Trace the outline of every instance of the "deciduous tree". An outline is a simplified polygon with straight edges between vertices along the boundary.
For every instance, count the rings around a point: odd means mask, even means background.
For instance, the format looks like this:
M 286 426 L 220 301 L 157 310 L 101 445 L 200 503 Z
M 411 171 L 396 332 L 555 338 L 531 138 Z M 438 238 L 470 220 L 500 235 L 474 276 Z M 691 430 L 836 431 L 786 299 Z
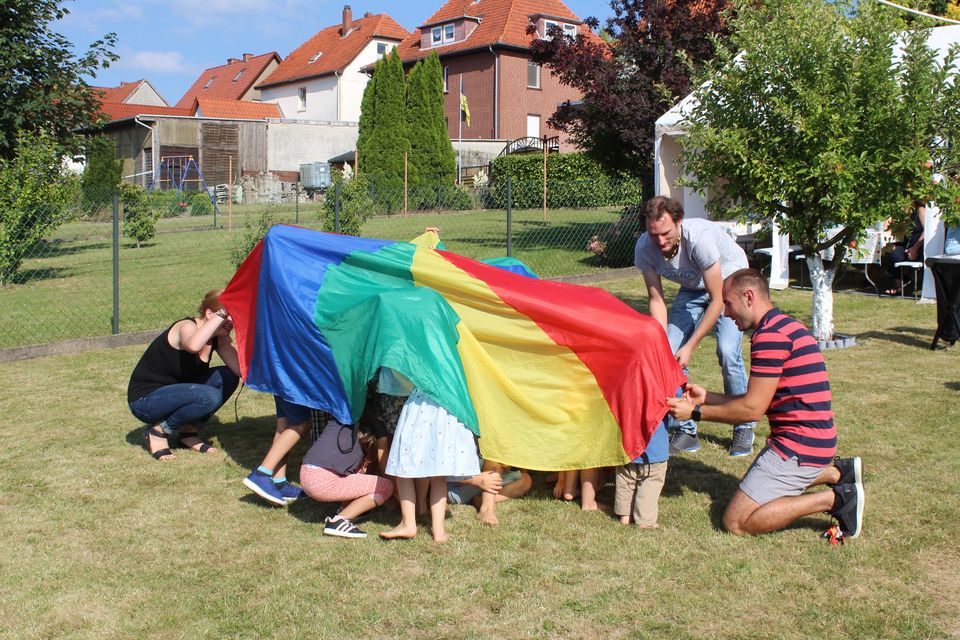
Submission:
M 86 77 L 95 77 L 97 70 L 105 68 L 118 57 L 113 53 L 117 38 L 111 33 L 92 43 L 86 52 L 76 55 L 65 37 L 51 30 L 50 24 L 66 16 L 69 11 L 62 7 L 63 0 L 4 0 L 0 5 L 0 117 L 0 158 L 10 159 L 14 156 L 19 131 L 42 132 L 67 147 L 72 141 L 73 131 L 96 121 L 101 97 L 86 84 Z
M 575 39 L 563 35 L 559 28 L 553 29 L 549 40 L 538 40 L 532 46 L 533 59 L 547 68 L 565 84 L 579 89 L 583 94 L 583 105 L 559 109 L 550 119 L 550 126 L 571 134 L 573 141 L 606 167 L 644 177 L 647 184 L 652 184 L 652 164 L 655 121 L 677 100 L 689 92 L 689 63 L 696 65 L 713 57 L 712 36 L 724 36 L 726 0 L 613 0 L 614 17 L 607 20 L 602 39 L 581 32 Z M 595 18 L 586 20 L 594 30 L 600 26 Z
M 832 280 L 850 242 L 856 242 L 872 224 L 909 215 L 912 202 L 935 200 L 949 217 L 955 215 L 957 187 L 952 179 L 933 185 L 933 173 L 956 174 L 955 152 L 942 143 L 958 134 L 958 89 L 951 81 L 955 51 L 941 64 L 926 44 L 926 30 L 908 29 L 895 12 L 873 3 L 826 2 L 822 0 L 737 0 L 729 44 L 719 50 L 716 69 L 696 94 L 697 101 L 689 116 L 690 131 L 683 139 L 683 159 L 690 186 L 710 195 L 710 212 L 727 218 L 734 216 L 780 225 L 804 249 L 813 284 L 813 333 L 821 340 L 833 335 Z M 820 252 L 830 249 L 833 257 L 827 261 Z

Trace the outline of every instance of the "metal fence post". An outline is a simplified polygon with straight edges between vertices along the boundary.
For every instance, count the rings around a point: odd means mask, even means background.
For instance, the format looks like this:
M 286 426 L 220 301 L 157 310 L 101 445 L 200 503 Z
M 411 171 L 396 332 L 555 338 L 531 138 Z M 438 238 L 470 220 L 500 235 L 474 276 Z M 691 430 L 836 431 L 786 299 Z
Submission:
M 512 254 L 512 177 L 508 175 L 506 183 L 506 196 L 507 218 L 507 242 L 506 255 L 511 258 Z
M 112 234 L 113 254 L 112 258 L 113 266 L 113 280 L 112 284 L 113 292 L 113 305 L 111 329 L 114 336 L 120 333 L 119 322 L 119 204 L 118 195 L 114 194 L 112 203 L 113 213 L 113 225 Z
M 295 190 L 295 200 L 296 204 L 295 211 L 295 224 L 299 224 L 299 186 L 298 184 Z
M 339 234 L 340 230 L 340 208 L 341 202 L 340 197 L 341 187 L 341 183 L 337 182 L 335 185 L 335 195 L 334 193 L 335 200 L 334 223 L 334 232 Z

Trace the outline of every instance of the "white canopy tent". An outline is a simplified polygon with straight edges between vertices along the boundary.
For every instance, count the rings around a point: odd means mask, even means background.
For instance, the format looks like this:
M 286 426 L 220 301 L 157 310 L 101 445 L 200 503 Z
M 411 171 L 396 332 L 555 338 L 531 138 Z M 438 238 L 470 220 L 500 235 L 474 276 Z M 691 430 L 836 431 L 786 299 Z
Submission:
M 685 215 L 692 218 L 706 218 L 706 201 L 697 193 L 688 187 L 677 186 L 677 182 L 683 174 L 680 158 L 681 150 L 679 139 L 687 130 L 687 117 L 697 104 L 694 94 L 689 94 L 655 122 L 654 185 L 656 195 L 665 195 L 675 198 L 683 204 Z M 787 286 L 788 278 L 789 238 L 774 228 L 771 255 L 771 267 L 770 288 L 781 289 Z M 935 206 L 928 206 L 925 227 L 925 254 L 929 256 L 943 253 L 945 234 L 939 211 Z M 960 43 L 960 25 L 931 28 L 927 44 L 938 53 L 938 59 L 941 63 L 951 45 Z M 935 290 L 932 276 L 926 266 L 921 302 L 935 302 Z M 749 232 L 748 228 L 733 227 L 738 231 Z M 736 223 L 724 223 L 732 226 Z

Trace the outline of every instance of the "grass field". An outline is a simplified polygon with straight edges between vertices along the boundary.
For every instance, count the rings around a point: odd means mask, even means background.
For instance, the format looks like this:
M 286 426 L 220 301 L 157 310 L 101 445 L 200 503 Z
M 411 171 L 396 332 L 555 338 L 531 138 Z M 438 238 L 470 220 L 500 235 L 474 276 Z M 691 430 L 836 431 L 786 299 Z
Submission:
M 837 328 L 859 336 L 857 348 L 826 352 L 843 455 L 861 454 L 865 462 L 867 499 L 864 533 L 841 548 L 819 540 L 828 518 L 811 516 L 785 532 L 741 540 L 718 530 L 719 516 L 750 460 L 728 458 L 729 426 L 704 423 L 702 451 L 672 459 L 661 504 L 659 531 L 639 531 L 550 499 L 539 474 L 533 495 L 501 506 L 499 529 L 480 526 L 469 507 L 449 507 L 450 544 L 436 547 L 426 534 L 411 542 L 384 543 L 375 534 L 395 524 L 396 515 L 377 512 L 365 526 L 372 537 L 350 542 L 320 535 L 328 507 L 304 500 L 287 510 L 265 506 L 243 489 L 241 478 L 262 459 L 273 430 L 272 399 L 247 390 L 223 408 L 208 433 L 223 452 L 219 455 L 180 454 L 176 461 L 156 464 L 142 448 L 139 427 L 124 404 L 127 378 L 143 347 L 23 361 L 0 367 L 0 480 L 5 488 L 0 494 L 0 638 L 520 638 L 943 638 L 960 636 L 960 461 L 953 444 L 960 418 L 960 376 L 956 350 L 930 351 L 935 308 L 906 301 L 842 294 L 835 299 Z M 692 378 L 716 389 L 720 377 L 709 338 L 694 357 Z M 810 293 L 791 290 L 774 295 L 783 309 L 808 322 Z M 641 311 L 646 299 L 636 278 L 604 285 Z
M 109 335 L 113 309 L 112 224 L 85 222 L 64 225 L 23 263 L 20 284 L 0 288 L 0 349 L 87 336 Z M 230 254 L 246 234 L 246 223 L 256 221 L 265 207 L 237 207 L 231 220 L 222 212 L 216 223 L 224 227 L 232 222 L 232 229 L 214 228 L 211 215 L 160 219 L 156 238 L 138 249 L 123 237 L 119 254 L 120 332 L 159 328 L 172 318 L 192 314 L 194 305 L 207 290 L 224 287 L 235 269 Z M 513 212 L 513 253 L 544 277 L 587 273 L 602 270 L 585 247 L 591 236 L 618 217 L 616 210 L 551 210 L 545 223 L 540 209 Z M 459 253 L 477 259 L 506 255 L 506 212 L 485 210 L 370 218 L 364 227 L 363 236 L 406 241 L 422 233 L 425 226 L 440 226 L 444 240 Z M 317 203 L 303 203 L 297 218 L 292 204 L 268 208 L 275 221 L 320 227 Z

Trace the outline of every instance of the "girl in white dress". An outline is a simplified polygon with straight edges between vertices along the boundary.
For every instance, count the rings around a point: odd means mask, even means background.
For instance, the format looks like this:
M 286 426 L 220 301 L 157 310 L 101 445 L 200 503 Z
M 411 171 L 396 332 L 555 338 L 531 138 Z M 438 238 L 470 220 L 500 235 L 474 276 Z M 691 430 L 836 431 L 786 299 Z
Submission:
M 466 426 L 416 388 L 410 395 L 402 410 L 391 446 L 385 473 L 396 477 L 402 517 L 401 523 L 393 529 L 380 534 L 384 539 L 413 538 L 417 534 L 415 478 L 429 478 L 429 498 L 433 540 L 444 543 L 447 539 L 444 527 L 447 493 L 446 476 L 472 476 L 480 473 L 476 443 L 473 434 Z

